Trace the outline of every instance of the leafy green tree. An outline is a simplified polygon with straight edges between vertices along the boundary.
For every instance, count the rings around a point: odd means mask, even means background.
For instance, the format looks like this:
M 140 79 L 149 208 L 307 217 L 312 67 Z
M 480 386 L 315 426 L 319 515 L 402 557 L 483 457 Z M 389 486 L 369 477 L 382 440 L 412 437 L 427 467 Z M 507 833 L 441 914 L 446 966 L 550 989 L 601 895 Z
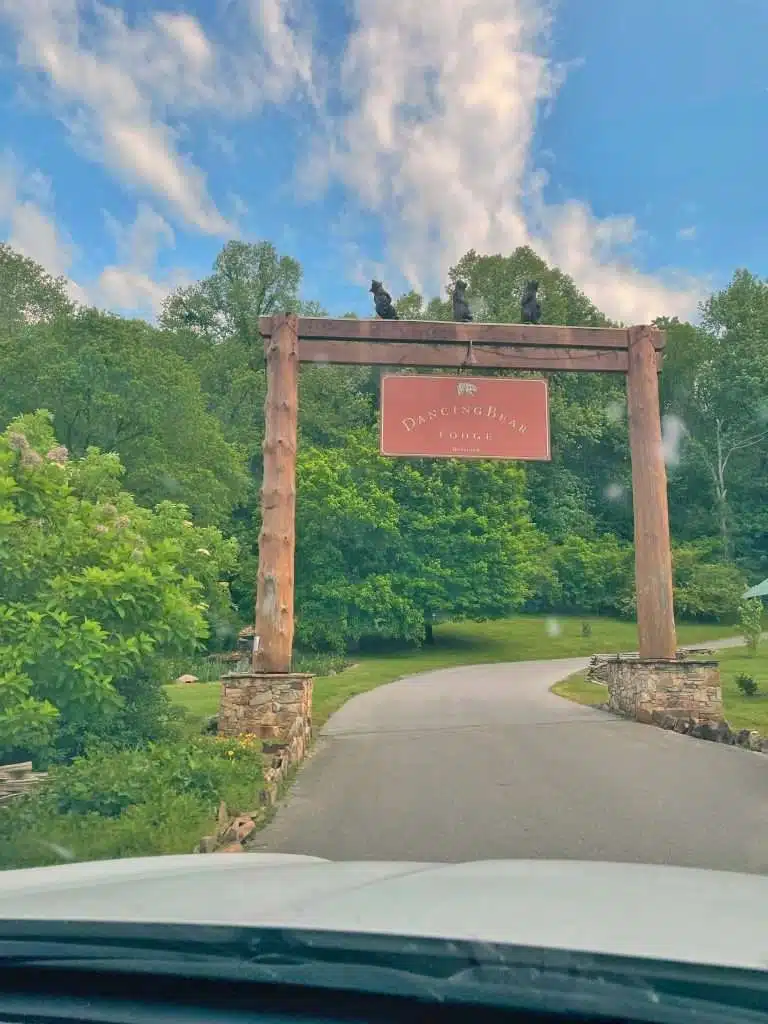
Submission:
M 716 545 L 705 540 L 692 543 L 673 546 L 673 574 L 675 609 L 678 615 L 690 619 L 720 620 L 732 618 L 737 610 L 743 592 L 746 586 L 743 573 L 735 566 L 718 560 Z
M 373 435 L 365 430 L 351 437 L 346 449 L 305 449 L 299 456 L 297 571 L 298 636 L 304 644 L 339 649 L 372 635 L 420 642 L 439 619 L 481 619 L 502 616 L 523 605 L 534 591 L 544 542 L 531 523 L 524 495 L 524 471 L 510 463 L 390 460 L 379 456 Z
M 87 308 L 55 322 L 28 326 L 15 341 L 0 350 L 0 377 L 5 381 L 0 398 L 2 421 L 43 406 L 53 411 L 56 434 L 75 457 L 93 447 L 118 452 L 126 468 L 125 485 L 141 501 L 151 505 L 167 498 L 186 503 L 201 522 L 222 522 L 245 493 L 246 481 L 243 450 L 226 440 L 215 417 L 208 413 L 197 374 L 176 351 L 168 335 L 139 320 L 128 320 Z
M 632 546 L 607 533 L 592 541 L 570 534 L 551 551 L 551 563 L 554 579 L 547 590 L 548 603 L 555 609 L 569 613 L 615 614 L 631 605 L 634 582 L 634 554 Z
M 627 540 L 632 538 L 630 472 L 623 381 L 607 373 L 551 373 L 546 375 L 549 383 L 552 456 L 551 463 L 531 463 L 527 469 L 528 492 L 535 523 L 557 543 L 573 532 L 594 538 L 607 531 Z M 521 295 L 526 282 L 531 279 L 539 280 L 543 323 L 579 326 L 607 326 L 609 322 L 568 276 L 544 263 L 529 247 L 520 247 L 510 255 L 481 255 L 471 249 L 449 272 L 449 290 L 459 278 L 468 284 L 468 297 L 476 320 L 500 323 L 519 323 Z M 450 318 L 449 303 L 444 303 L 439 315 L 429 315 L 430 319 Z M 509 371 L 491 371 L 507 376 Z
M 206 595 L 212 595 L 223 572 L 231 570 L 236 550 L 212 528 L 200 531 L 185 519 L 185 510 L 166 505 L 151 513 L 117 488 L 121 470 L 118 458 L 91 450 L 81 459 L 71 459 L 65 447 L 57 443 L 48 414 L 40 412 L 16 419 L 0 437 L 0 750 L 4 756 L 25 755 L 40 760 L 77 753 L 94 737 L 109 737 L 129 744 L 160 736 L 171 717 L 162 689 L 167 658 L 192 654 L 208 636 Z
M 280 255 L 270 242 L 249 243 L 234 240 L 227 243 L 218 254 L 211 275 L 186 288 L 179 289 L 167 299 L 161 317 L 161 324 L 166 328 L 198 334 L 213 345 L 235 337 L 248 350 L 257 350 L 260 344 L 259 317 L 296 309 L 301 275 L 301 265 L 291 257 Z
M 320 303 L 300 299 L 301 269 L 299 262 L 279 254 L 270 243 L 229 242 L 221 249 L 211 275 L 189 288 L 178 290 L 167 302 L 160 321 L 173 335 L 178 351 L 183 352 L 201 378 L 209 411 L 217 418 L 228 441 L 245 451 L 250 475 L 247 491 L 231 516 L 229 528 L 240 544 L 242 553 L 232 591 L 244 618 L 252 617 L 254 583 L 256 576 L 259 499 L 266 390 L 263 343 L 258 331 L 259 317 L 291 309 L 303 316 L 327 316 Z M 299 428 L 301 445 L 344 445 L 347 433 L 374 422 L 373 373 L 367 368 L 303 365 L 300 372 Z
M 468 294 L 476 321 L 496 323 L 518 323 L 520 319 L 520 302 L 525 283 L 532 279 L 538 280 L 543 323 L 585 326 L 606 326 L 609 322 L 587 297 L 577 289 L 570 277 L 555 268 L 550 268 L 530 247 L 519 247 L 510 256 L 482 255 L 471 249 L 449 272 L 450 288 L 458 279 L 468 283 Z
M 32 260 L 16 252 L 7 243 L 0 243 L 0 347 L 29 323 L 49 323 L 72 311 L 73 305 L 67 294 L 64 278 L 52 278 L 44 269 Z
M 679 417 L 683 430 L 681 456 L 685 461 L 681 476 L 704 481 L 713 508 L 724 559 L 731 561 L 738 555 L 734 539 L 739 532 L 738 515 L 733 506 L 739 504 L 738 494 L 755 493 L 752 483 L 765 466 L 768 453 L 768 349 L 765 341 L 768 329 L 768 284 L 742 269 L 735 274 L 728 288 L 713 295 L 703 304 L 701 328 L 667 320 L 668 344 L 663 380 L 665 409 Z

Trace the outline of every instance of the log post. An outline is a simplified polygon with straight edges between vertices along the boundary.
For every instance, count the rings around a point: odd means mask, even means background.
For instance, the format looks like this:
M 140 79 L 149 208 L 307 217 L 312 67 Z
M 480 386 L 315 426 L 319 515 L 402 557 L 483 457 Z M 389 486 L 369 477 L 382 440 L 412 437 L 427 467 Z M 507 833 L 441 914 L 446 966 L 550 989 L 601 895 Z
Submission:
M 265 347 L 267 383 L 265 407 L 265 435 L 263 445 L 263 479 L 261 493 L 262 523 L 259 538 L 259 562 L 256 599 L 255 630 L 259 647 L 253 651 L 253 670 L 264 673 L 290 673 L 294 628 L 294 575 L 297 429 L 298 407 L 298 317 L 289 313 L 273 317 L 272 330 Z
M 657 361 L 654 342 L 656 329 L 647 325 L 629 328 L 627 388 L 633 494 L 637 612 L 640 657 L 648 659 L 675 659 L 677 646 L 674 613 L 672 571 L 666 473 L 662 444 Z

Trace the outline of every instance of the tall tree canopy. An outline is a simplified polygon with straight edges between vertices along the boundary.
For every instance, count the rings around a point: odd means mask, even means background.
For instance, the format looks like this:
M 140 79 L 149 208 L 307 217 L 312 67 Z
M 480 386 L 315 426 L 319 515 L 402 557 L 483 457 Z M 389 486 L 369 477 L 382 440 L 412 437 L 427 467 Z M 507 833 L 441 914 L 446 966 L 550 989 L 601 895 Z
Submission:
M 243 451 L 225 439 L 220 421 L 207 411 L 199 376 L 176 350 L 174 338 L 142 321 L 130 320 L 84 308 L 56 321 L 28 324 L 0 350 L 0 421 L 6 422 L 15 416 L 44 406 L 53 413 L 56 434 L 74 455 L 84 455 L 90 446 L 119 453 L 126 468 L 125 485 L 140 499 L 151 505 L 165 498 L 184 502 L 205 522 L 223 522 L 247 490 Z
M 633 613 L 632 499 L 624 381 L 619 375 L 549 373 L 552 462 L 521 464 L 381 459 L 376 444 L 379 368 L 310 365 L 300 370 L 297 584 L 298 636 L 302 644 L 340 649 L 376 635 L 419 641 L 440 618 L 503 616 L 516 608 Z M 52 412 L 57 437 L 86 465 L 91 447 L 118 453 L 125 469 L 122 483 L 139 506 L 169 510 L 181 501 L 195 524 L 216 524 L 240 545 L 230 584 L 243 622 L 253 617 L 266 382 L 258 317 L 288 309 L 307 315 L 326 315 L 322 305 L 301 296 L 301 265 L 269 243 L 234 241 L 223 246 L 208 277 L 169 296 L 158 326 L 73 306 L 62 283 L 5 246 L 0 253 L 0 309 L 7 312 L 0 330 L 0 423 L 42 407 Z M 743 270 L 704 304 L 698 324 L 661 320 L 670 340 L 661 378 L 678 612 L 695 616 L 726 615 L 744 583 L 768 575 L 768 515 L 764 493 L 768 455 L 768 284 Z M 466 253 L 449 272 L 445 295 L 429 297 L 410 292 L 395 300 L 401 319 L 451 319 L 450 287 L 462 278 L 476 320 L 519 321 L 522 287 L 531 277 L 539 280 L 544 322 L 588 327 L 609 322 L 568 276 L 546 265 L 529 247 L 505 254 Z

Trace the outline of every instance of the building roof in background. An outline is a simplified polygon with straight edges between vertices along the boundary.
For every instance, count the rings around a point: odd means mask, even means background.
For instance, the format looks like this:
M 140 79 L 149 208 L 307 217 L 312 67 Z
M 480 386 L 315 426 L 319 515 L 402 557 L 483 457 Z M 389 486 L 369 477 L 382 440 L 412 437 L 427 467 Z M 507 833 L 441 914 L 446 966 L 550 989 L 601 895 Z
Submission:
M 760 583 L 747 590 L 743 595 L 743 599 L 748 599 L 756 597 L 761 597 L 768 596 L 768 579 L 765 579 Z

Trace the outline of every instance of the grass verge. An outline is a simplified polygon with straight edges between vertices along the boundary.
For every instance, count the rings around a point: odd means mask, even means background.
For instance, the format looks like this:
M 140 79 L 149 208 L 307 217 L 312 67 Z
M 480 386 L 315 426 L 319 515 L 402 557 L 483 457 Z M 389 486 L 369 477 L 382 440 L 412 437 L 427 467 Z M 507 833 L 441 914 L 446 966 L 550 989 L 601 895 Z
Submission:
M 475 623 L 444 624 L 435 628 L 435 645 L 414 649 L 397 649 L 357 655 L 355 666 L 335 675 L 316 677 L 313 704 L 313 722 L 316 729 L 320 728 L 334 712 L 352 697 L 403 677 L 436 669 L 466 665 L 573 657 L 633 650 L 637 645 L 636 623 L 600 617 L 550 617 L 526 615 L 510 619 Z M 204 719 L 217 713 L 219 686 L 215 684 L 170 684 L 167 691 L 174 703 L 186 709 L 190 723 L 198 728 Z M 681 624 L 678 629 L 679 643 L 695 644 L 734 634 L 734 626 L 703 624 Z
M 716 653 L 720 665 L 724 711 L 724 716 L 733 728 L 757 730 L 764 736 L 768 736 L 768 643 L 752 655 L 744 648 L 727 649 Z M 605 702 L 609 697 L 606 686 L 588 681 L 584 672 L 579 672 L 552 686 L 552 692 L 580 704 L 595 705 Z M 736 679 L 741 673 L 750 676 L 758 683 L 758 692 L 750 697 L 743 695 L 737 686 Z

